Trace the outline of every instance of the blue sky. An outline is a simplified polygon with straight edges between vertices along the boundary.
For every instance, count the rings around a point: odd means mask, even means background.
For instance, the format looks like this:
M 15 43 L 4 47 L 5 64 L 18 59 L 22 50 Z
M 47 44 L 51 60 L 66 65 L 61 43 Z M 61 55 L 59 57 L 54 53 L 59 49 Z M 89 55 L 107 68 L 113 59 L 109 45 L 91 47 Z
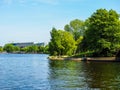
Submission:
M 58 29 L 63 29 L 65 24 L 68 24 L 71 20 L 78 19 L 84 20 L 88 18 L 94 12 L 98 9 L 101 8 L 111 9 L 116 10 L 119 14 L 120 12 L 120 0 L 0 0 L 0 45 L 4 45 L 5 43 L 18 42 L 48 42 L 50 39 L 50 32 L 53 26 L 54 27 Z

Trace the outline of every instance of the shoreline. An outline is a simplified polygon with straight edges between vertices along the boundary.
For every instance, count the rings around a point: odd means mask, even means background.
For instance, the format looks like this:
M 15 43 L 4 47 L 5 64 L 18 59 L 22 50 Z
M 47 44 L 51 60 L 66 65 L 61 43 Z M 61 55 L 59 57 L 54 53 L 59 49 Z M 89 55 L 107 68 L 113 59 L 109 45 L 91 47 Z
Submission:
M 80 58 L 66 57 L 55 57 L 51 56 L 47 58 L 50 60 L 65 60 L 78 61 L 88 61 L 93 62 L 91 61 L 102 62 L 120 62 L 119 58 L 117 61 L 116 57 L 84 57 Z
M 46 53 L 30 53 L 18 52 L 14 52 L 10 53 L 6 52 L 0 52 L 0 54 L 48 54 Z

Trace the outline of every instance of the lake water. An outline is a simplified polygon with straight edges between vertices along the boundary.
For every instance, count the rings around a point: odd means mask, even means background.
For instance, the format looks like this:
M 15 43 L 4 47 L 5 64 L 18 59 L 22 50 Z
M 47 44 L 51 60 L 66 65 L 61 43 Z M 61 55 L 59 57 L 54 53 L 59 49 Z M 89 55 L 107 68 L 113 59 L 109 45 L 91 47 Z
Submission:
M 79 62 L 66 60 L 64 61 L 51 61 L 47 59 L 48 55 L 42 54 L 0 54 L 0 90 L 89 90 L 93 89 L 95 90 L 108 89 L 115 90 L 120 88 L 120 63 L 106 62 Z

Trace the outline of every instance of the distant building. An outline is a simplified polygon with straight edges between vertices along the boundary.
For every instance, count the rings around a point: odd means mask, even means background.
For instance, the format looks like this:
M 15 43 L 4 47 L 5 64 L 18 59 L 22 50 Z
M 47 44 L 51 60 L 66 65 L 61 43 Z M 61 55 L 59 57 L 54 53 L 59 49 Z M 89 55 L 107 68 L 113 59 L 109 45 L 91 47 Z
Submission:
M 17 46 L 23 48 L 24 47 L 36 45 L 39 46 L 44 46 L 46 44 L 44 43 L 39 43 L 29 42 L 25 42 L 23 43 L 11 43 L 12 45 Z
M 31 46 L 35 44 L 32 42 L 26 42 L 24 43 L 11 43 L 12 45 L 17 46 L 22 48 L 23 47 Z
M 45 43 L 43 42 L 41 43 L 37 43 L 34 45 L 41 46 L 45 46 Z

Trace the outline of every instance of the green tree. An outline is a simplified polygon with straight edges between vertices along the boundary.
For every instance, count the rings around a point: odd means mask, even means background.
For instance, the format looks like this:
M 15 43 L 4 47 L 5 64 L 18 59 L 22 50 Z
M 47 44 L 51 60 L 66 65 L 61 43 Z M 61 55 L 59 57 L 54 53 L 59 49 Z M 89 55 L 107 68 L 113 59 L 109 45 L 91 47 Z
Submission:
M 23 53 L 27 53 L 27 49 L 29 48 L 26 47 L 22 47 L 24 48 L 20 48 L 20 52 Z
M 37 52 L 40 53 L 44 53 L 45 47 L 43 46 L 38 46 L 38 48 Z
M 16 46 L 14 46 L 14 51 L 20 51 L 20 47 Z
M 88 26 L 86 31 L 84 37 L 82 44 L 84 50 L 94 50 L 95 54 L 95 56 L 111 56 L 115 54 L 116 50 L 116 49 L 120 48 L 120 26 L 119 15 L 116 11 L 112 10 L 107 11 L 106 9 L 98 9 L 97 11 L 92 14 L 92 15 L 88 20 Z
M 49 51 L 51 55 L 69 55 L 73 54 L 76 48 L 75 44 L 76 44 L 74 39 L 73 38 L 72 34 L 71 34 L 68 32 L 61 30 L 56 30 L 54 27 L 51 32 L 51 40 L 49 44 Z
M 15 52 L 13 51 L 15 50 L 13 45 L 11 44 L 7 44 L 4 46 L 4 50 L 9 53 Z
M 72 21 L 71 20 L 70 24 L 65 25 L 64 30 L 65 28 L 65 31 L 69 32 L 73 35 L 77 45 L 76 53 L 78 53 L 82 50 L 81 49 L 80 45 L 83 38 L 83 36 L 85 31 L 86 25 L 85 27 L 85 22 L 81 20 L 77 19 L 76 19 Z
M 64 31 L 67 31 L 71 33 L 72 34 L 73 34 L 75 41 L 77 41 L 81 35 L 82 36 L 83 36 L 85 27 L 84 21 L 77 19 L 76 19 L 72 21 L 71 20 L 70 24 L 65 25 L 64 29 L 66 30 Z
M 38 49 L 39 48 L 35 45 L 33 46 L 28 46 L 27 49 L 27 53 L 37 53 Z
M 46 45 L 44 48 L 44 53 L 48 54 L 49 52 L 49 45 Z
M 3 52 L 3 48 L 4 47 L 0 46 L 0 52 Z
M 58 55 L 58 51 L 60 54 L 59 50 L 60 50 L 59 46 L 60 47 L 59 45 L 61 45 L 60 42 L 61 42 L 59 36 L 59 35 L 56 29 L 54 27 L 50 33 L 51 35 L 51 39 L 49 43 L 49 49 L 50 55 L 55 55 L 57 53 Z M 55 52 L 56 52 L 56 53 L 55 54 Z

